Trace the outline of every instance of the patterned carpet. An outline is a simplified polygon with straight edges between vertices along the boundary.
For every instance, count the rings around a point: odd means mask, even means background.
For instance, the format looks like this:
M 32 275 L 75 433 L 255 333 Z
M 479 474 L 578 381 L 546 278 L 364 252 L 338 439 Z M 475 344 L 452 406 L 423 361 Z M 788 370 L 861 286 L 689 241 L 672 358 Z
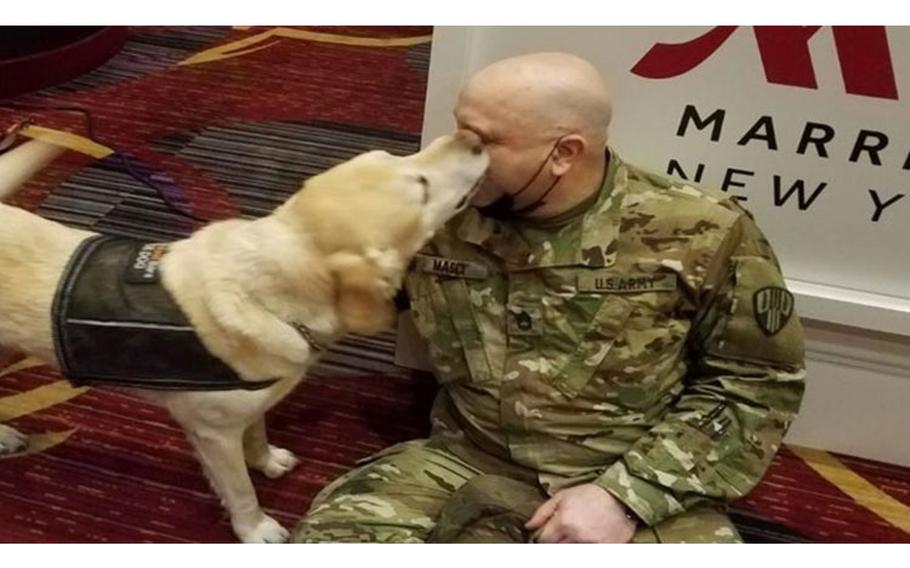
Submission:
M 263 215 L 287 197 L 305 178 L 366 149 L 383 148 L 397 154 L 418 148 L 429 55 L 429 28 L 331 28 L 259 29 L 134 27 L 123 51 L 103 67 L 72 82 L 14 101 L 90 108 L 97 139 L 127 156 L 134 171 L 152 178 L 171 200 L 205 218 Z M 0 371 L 0 420 L 33 435 L 30 452 L 0 461 L 0 542 L 232 542 L 229 523 L 180 432 L 161 409 L 113 391 L 73 389 L 52 370 L 27 359 Z M 359 459 L 387 445 L 426 434 L 428 406 L 435 390 L 431 377 L 394 367 L 392 335 L 375 338 L 352 337 L 334 348 L 308 381 L 268 416 L 272 439 L 302 457 L 301 466 L 285 479 L 272 480 L 253 474 L 263 506 L 289 527 L 301 516 L 316 491 Z M 745 538 L 753 542 L 910 542 L 910 470 L 801 448 L 784 448 L 759 488 L 734 506 L 733 515 Z M 96 160 L 70 152 L 39 175 L 16 200 L 17 204 L 59 221 L 105 233 L 167 239 L 187 234 L 197 224 L 171 210 L 156 192 L 127 173 L 119 156 Z M 33 114 L 40 125 L 84 133 L 83 116 L 44 110 Z M 0 108 L 0 126 L 22 114 Z

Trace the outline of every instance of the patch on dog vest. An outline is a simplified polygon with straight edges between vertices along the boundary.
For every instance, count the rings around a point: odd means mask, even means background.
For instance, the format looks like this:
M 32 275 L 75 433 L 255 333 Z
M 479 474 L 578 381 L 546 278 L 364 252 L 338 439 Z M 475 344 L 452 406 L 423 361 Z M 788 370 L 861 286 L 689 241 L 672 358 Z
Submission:
M 164 390 L 256 390 L 270 386 L 274 381 L 253 382 L 243 380 L 223 362 L 209 353 L 170 294 L 162 286 L 158 272 L 161 259 L 167 250 L 167 244 L 143 242 L 119 237 L 95 236 L 83 241 L 72 256 L 59 283 L 52 308 L 52 320 L 55 348 L 62 374 L 77 386 L 119 386 Z
M 159 279 L 159 269 L 161 261 L 168 249 L 168 243 L 145 243 L 132 255 L 129 261 L 128 268 L 125 278 L 128 283 L 156 283 Z

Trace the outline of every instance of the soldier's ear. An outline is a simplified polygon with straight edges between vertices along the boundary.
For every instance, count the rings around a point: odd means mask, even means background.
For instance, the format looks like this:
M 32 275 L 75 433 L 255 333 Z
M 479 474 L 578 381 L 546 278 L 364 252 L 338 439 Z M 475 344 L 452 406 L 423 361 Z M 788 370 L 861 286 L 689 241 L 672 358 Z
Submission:
M 587 140 L 581 135 L 576 133 L 563 136 L 556 146 L 553 156 L 551 168 L 551 174 L 554 176 L 561 176 L 568 172 L 575 163 L 584 155 L 588 145 Z

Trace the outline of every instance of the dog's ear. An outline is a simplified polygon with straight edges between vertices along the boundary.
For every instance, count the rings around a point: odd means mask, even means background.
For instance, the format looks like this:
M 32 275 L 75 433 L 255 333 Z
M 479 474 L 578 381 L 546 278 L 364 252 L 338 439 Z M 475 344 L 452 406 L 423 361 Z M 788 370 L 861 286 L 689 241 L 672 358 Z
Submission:
M 290 226 L 304 231 L 320 251 L 326 255 L 344 251 L 362 251 L 366 247 L 395 247 L 405 256 L 413 255 L 427 240 L 423 209 L 396 192 L 375 187 L 371 189 L 365 186 L 331 186 L 330 179 L 319 178 L 307 182 L 307 186 L 290 199 L 276 211 L 276 215 Z
M 374 334 L 391 328 L 395 321 L 396 312 L 393 300 L 395 293 L 400 285 L 404 267 L 398 251 L 391 249 L 370 249 L 363 253 L 339 252 L 329 256 L 327 261 L 336 283 L 336 307 L 339 317 L 347 332 L 363 334 Z

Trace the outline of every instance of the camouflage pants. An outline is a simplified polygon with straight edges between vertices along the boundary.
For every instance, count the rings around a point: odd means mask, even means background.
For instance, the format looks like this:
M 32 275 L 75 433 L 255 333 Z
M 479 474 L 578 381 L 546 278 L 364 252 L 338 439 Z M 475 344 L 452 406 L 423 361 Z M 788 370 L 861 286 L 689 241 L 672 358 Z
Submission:
M 315 499 L 308 513 L 295 530 L 293 540 L 302 543 L 325 542 L 475 542 L 522 543 L 531 541 L 533 537 L 522 527 L 536 508 L 548 497 L 537 485 L 478 469 L 449 452 L 422 441 L 414 441 L 391 448 L 379 454 L 367 464 L 344 475 L 323 489 Z M 740 542 L 739 535 L 726 515 L 713 506 L 704 505 L 651 527 L 641 526 L 632 542 L 650 543 L 667 542 Z

